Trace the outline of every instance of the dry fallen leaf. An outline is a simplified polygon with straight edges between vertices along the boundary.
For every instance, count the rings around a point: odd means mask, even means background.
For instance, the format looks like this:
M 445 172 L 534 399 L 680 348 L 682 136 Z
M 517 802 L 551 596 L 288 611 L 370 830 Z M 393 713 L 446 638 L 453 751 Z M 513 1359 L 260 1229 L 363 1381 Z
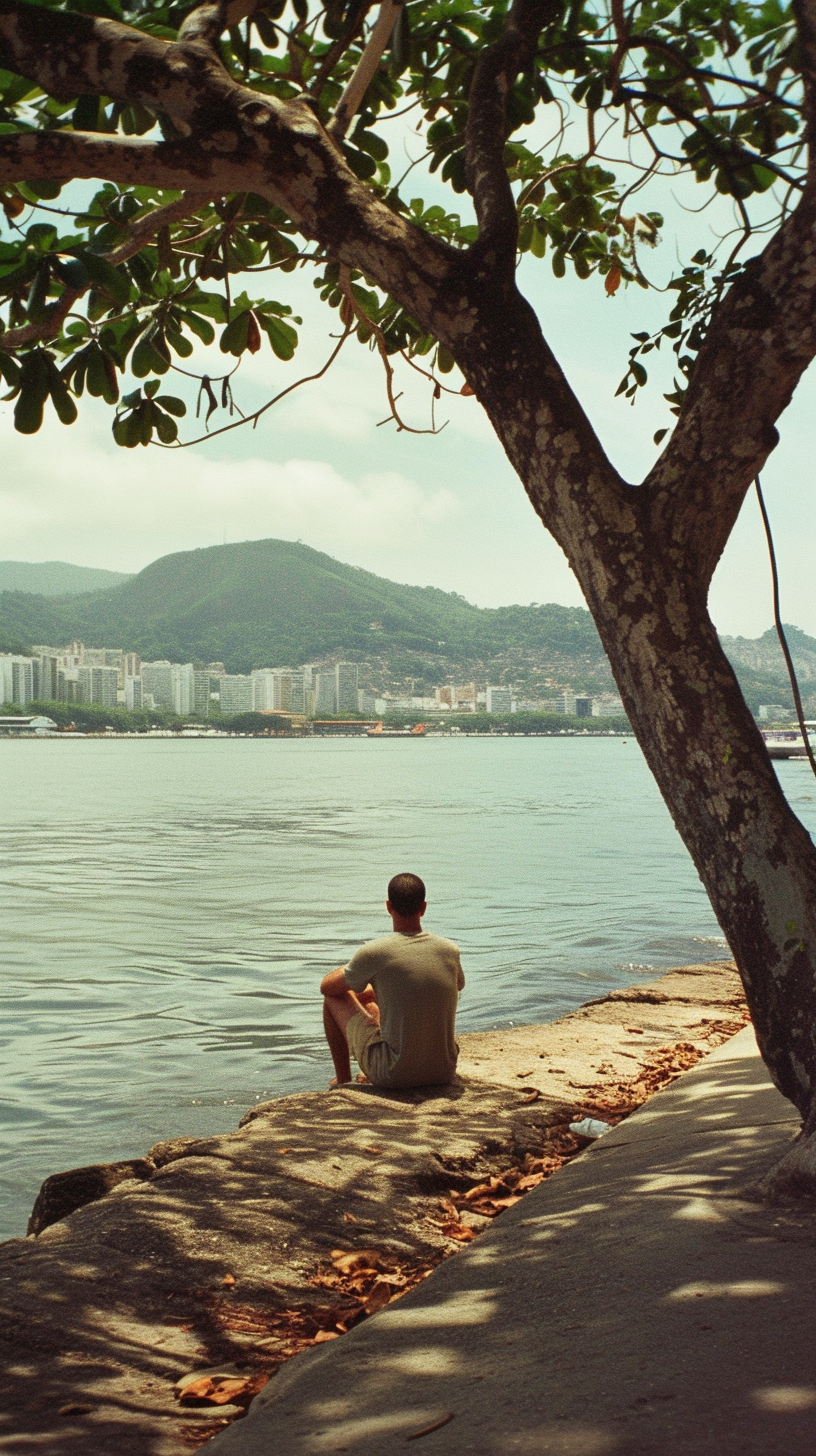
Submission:
M 365 1145 L 362 1150 L 373 1154 L 381 1154 L 384 1150 L 383 1148 L 371 1145 Z
M 352 1213 L 348 1212 L 344 1212 L 343 1216 L 343 1222 L 355 1224 L 359 1223 L 359 1219 L 356 1218 Z
M 320 1330 L 314 1337 L 313 1343 L 318 1344 L 330 1341 L 340 1337 L 339 1332 L 326 1330 Z
M 231 1287 L 236 1285 L 236 1278 L 230 1272 L 223 1277 L 222 1283 L 224 1286 Z
M 69 1402 L 58 1408 L 57 1414 L 62 1417 L 74 1415 L 83 1415 L 91 1413 L 94 1408 L 92 1405 L 75 1402 Z
M 442 1225 L 442 1232 L 448 1237 L 458 1242 L 466 1242 L 470 1241 L 476 1237 L 476 1231 L 471 1227 L 461 1223 L 450 1222 Z
M 349 1251 L 336 1249 L 331 1251 L 330 1256 L 333 1266 L 342 1274 L 347 1275 L 363 1268 L 375 1268 L 383 1263 L 381 1254 L 377 1251 L 368 1249 L 353 1251 Z
M 533 1103 L 541 1097 L 541 1093 L 539 1089 L 535 1088 L 532 1089 L 521 1098 L 521 1105 Z
M 204 1376 L 185 1385 L 179 1396 L 180 1402 L 203 1401 L 208 1404 L 223 1405 L 232 1403 L 234 1399 L 248 1390 L 252 1382 L 246 1377 L 234 1377 Z

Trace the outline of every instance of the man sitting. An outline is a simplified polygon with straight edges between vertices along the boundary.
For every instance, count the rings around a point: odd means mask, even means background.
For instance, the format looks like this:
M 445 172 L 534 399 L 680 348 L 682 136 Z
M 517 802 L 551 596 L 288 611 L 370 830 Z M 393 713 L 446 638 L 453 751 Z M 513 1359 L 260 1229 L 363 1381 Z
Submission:
M 457 945 L 422 929 L 421 920 L 426 911 L 425 886 L 418 876 L 403 872 L 390 880 L 386 904 L 394 932 L 366 943 L 355 952 L 348 964 L 327 974 L 321 983 L 324 1025 L 336 1072 L 332 1087 L 351 1081 L 350 1052 L 365 1075 L 376 1086 L 401 1088 L 451 1083 L 459 1052 L 454 1036 L 456 1006 L 464 981 Z

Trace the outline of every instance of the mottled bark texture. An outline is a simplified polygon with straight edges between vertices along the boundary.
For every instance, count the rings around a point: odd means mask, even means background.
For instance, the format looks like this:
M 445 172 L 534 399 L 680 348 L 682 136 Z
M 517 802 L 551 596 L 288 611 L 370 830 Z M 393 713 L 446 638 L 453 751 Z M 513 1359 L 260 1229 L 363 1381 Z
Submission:
M 114 22 L 0 0 L 0 65 L 32 79 L 58 98 L 88 93 L 153 107 L 172 117 L 180 139 L 170 142 L 64 131 L 0 137 L 0 181 L 94 176 L 217 195 L 250 189 L 268 196 L 339 262 L 358 269 L 394 296 L 451 351 L 478 395 L 541 520 L 563 547 L 585 593 L 638 739 L 714 906 L 744 979 L 763 1054 L 777 1084 L 802 1113 L 808 1133 L 816 1127 L 816 849 L 783 798 L 761 740 L 706 612 L 711 576 L 750 484 L 776 442 L 776 423 L 816 350 L 816 179 L 812 174 L 796 210 L 728 294 L 715 316 L 676 429 L 647 480 L 637 488 L 620 480 L 515 283 L 515 208 L 503 161 L 505 97 L 519 70 L 528 64 L 548 12 L 547 0 L 514 0 L 503 37 L 484 53 L 473 82 L 466 151 L 467 173 L 480 227 L 480 239 L 467 251 L 454 250 L 396 215 L 355 178 L 308 105 L 261 96 L 233 82 L 210 44 L 219 10 L 209 5 L 173 44 Z M 812 114 L 816 0 L 801 0 L 798 9 L 807 104 Z

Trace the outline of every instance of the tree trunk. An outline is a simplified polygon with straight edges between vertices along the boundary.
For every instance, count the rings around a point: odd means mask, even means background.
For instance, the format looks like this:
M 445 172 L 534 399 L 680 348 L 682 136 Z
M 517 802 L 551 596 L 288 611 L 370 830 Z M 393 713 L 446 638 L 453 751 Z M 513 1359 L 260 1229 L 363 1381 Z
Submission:
M 624 484 L 613 470 L 573 396 L 525 301 L 511 288 L 476 305 L 482 327 L 450 343 L 486 409 L 539 517 L 565 550 L 598 629 L 636 737 L 709 896 L 744 983 L 762 1055 L 778 1088 L 801 1112 L 806 1134 L 816 1130 L 816 847 L 786 801 L 762 739 L 707 613 L 707 576 L 687 544 L 694 533 L 682 515 L 683 481 L 676 482 L 677 511 L 667 511 L 666 497 Z

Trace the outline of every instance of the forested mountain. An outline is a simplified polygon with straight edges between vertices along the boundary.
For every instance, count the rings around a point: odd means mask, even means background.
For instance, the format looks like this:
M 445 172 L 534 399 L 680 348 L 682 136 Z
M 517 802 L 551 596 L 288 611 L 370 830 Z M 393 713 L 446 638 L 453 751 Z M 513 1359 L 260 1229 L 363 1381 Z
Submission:
M 0 592 L 15 592 L 32 593 L 48 597 L 57 597 L 71 594 L 86 593 L 119 585 L 129 580 L 130 575 L 97 568 L 89 568 L 60 561 L 52 561 L 32 563 L 9 560 L 0 562 Z
M 345 657 L 370 664 L 372 686 L 414 683 L 415 691 L 450 678 L 512 681 L 522 694 L 545 696 L 564 684 L 594 692 L 614 687 L 609 667 L 589 612 L 555 605 L 481 609 L 454 593 L 393 583 L 296 542 L 263 539 L 164 556 L 135 576 L 92 592 L 58 596 L 21 590 L 0 592 L 0 643 L 62 645 L 75 637 L 89 644 L 138 651 L 143 658 L 224 662 L 229 672 Z M 758 639 L 723 639 L 752 709 L 764 701 L 791 702 L 790 691 L 774 631 Z M 816 690 L 816 640 L 791 627 L 791 641 L 806 699 Z

